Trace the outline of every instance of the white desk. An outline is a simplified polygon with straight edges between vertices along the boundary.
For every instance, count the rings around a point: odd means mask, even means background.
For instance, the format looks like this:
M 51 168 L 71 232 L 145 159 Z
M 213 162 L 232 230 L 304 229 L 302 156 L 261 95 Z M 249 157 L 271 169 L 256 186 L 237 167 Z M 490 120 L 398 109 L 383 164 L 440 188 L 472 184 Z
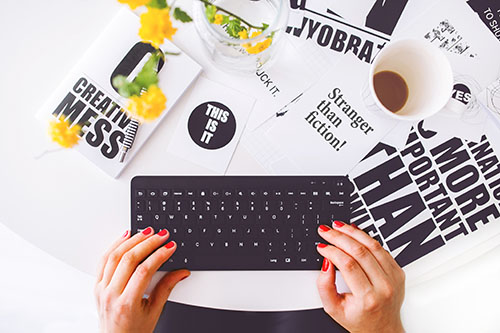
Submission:
M 28 241 L 55 257 L 82 271 L 93 274 L 98 260 L 109 244 L 129 227 L 129 181 L 136 174 L 207 174 L 206 170 L 166 154 L 166 147 L 185 101 L 181 101 L 164 121 L 118 180 L 112 179 L 89 163 L 78 166 L 84 158 L 75 151 L 64 151 L 48 155 L 38 161 L 33 158 L 48 146 L 45 131 L 35 118 L 34 114 L 120 7 L 115 1 L 82 0 L 69 2 L 60 0 L 42 2 L 31 0 L 22 4 L 9 0 L 3 5 L 0 23 L 0 34 L 3 46 L 0 58 L 3 67 L 0 86 L 4 125 L 0 133 L 0 182 L 2 190 L 0 197 L 0 221 Z M 494 239 L 486 244 L 414 283 L 445 274 L 438 279 L 408 289 L 403 315 L 410 331 L 417 331 L 429 323 L 423 320 L 428 314 L 427 309 L 416 310 L 422 302 L 439 311 L 445 308 L 456 309 L 454 315 L 446 317 L 457 330 L 473 326 L 476 319 L 482 319 L 486 330 L 493 330 L 495 321 L 487 318 L 499 318 L 500 313 L 494 295 L 499 296 L 500 251 L 498 247 L 487 256 L 450 271 L 492 249 L 500 240 Z M 260 272 L 196 272 L 171 295 L 177 301 L 220 308 L 259 310 L 278 310 L 301 309 L 321 307 L 315 287 L 316 272 Z M 228 172 L 232 174 L 261 174 L 265 172 L 241 146 L 236 152 Z M 463 295 L 463 276 L 469 277 L 473 283 L 480 283 L 479 294 L 472 292 Z M 496 319 L 497 329 L 500 324 Z

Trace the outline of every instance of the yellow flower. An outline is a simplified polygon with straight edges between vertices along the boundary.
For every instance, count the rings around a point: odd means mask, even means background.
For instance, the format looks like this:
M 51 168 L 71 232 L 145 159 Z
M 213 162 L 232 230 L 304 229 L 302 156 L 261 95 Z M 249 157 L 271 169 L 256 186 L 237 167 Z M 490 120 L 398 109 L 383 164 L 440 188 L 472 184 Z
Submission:
M 243 41 L 243 39 L 247 39 L 249 38 L 248 33 L 249 32 L 245 29 L 239 32 L 238 31 L 238 35 Z M 251 44 L 249 43 L 245 43 L 241 45 L 245 48 L 251 47 Z
M 238 34 L 241 40 L 242 39 L 248 39 L 248 33 L 246 29 L 243 30 L 239 32 L 238 33 Z
M 139 31 L 139 36 L 145 41 L 150 43 L 157 48 L 164 43 L 165 37 L 172 41 L 172 36 L 176 33 L 177 29 L 172 26 L 172 24 L 168 8 L 165 9 L 149 8 L 147 12 L 146 12 L 141 15 L 141 27 Z
M 246 51 L 250 54 L 257 54 L 262 52 L 270 46 L 272 42 L 272 38 L 268 38 L 262 42 L 260 42 L 253 46 L 249 47 L 246 48 Z
M 258 36 L 263 32 L 259 31 L 254 31 L 251 36 L 250 38 L 253 38 Z
M 167 100 L 165 96 L 159 87 L 154 85 L 149 87 L 147 91 L 140 96 L 132 96 L 129 100 L 128 109 L 131 114 L 135 117 L 141 121 L 148 122 L 152 121 L 159 117 L 163 111 L 166 107 Z
M 59 120 L 54 120 L 49 123 L 49 135 L 53 141 L 65 148 L 70 148 L 77 144 L 80 138 L 78 134 L 79 134 L 81 130 L 81 126 L 78 125 L 70 126 L 70 123 L 63 118 Z
M 215 15 L 214 24 L 218 25 L 222 24 L 223 20 L 223 15 L 219 14 L 217 14 Z
M 118 2 L 124 4 L 128 4 L 132 10 L 137 8 L 138 7 L 145 5 L 151 1 L 149 0 L 118 0 Z
M 253 46 L 249 43 L 245 44 L 243 44 L 243 46 L 249 54 L 256 54 L 260 53 L 266 49 L 270 46 L 272 42 L 272 38 L 268 38 L 263 41 L 258 43 Z M 259 36 L 263 32 L 259 31 L 254 31 L 249 38 L 247 30 L 243 30 L 238 33 L 238 34 L 241 39 L 246 39 L 253 38 Z

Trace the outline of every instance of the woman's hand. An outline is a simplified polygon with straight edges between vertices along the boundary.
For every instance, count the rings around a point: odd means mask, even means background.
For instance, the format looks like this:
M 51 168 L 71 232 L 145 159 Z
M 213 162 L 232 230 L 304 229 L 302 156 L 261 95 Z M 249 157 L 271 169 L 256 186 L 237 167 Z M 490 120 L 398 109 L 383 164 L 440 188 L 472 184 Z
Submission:
M 169 236 L 168 230 L 162 230 L 155 234 L 153 229 L 150 227 L 130 238 L 130 232 L 126 232 L 121 238 L 117 240 L 103 257 L 99 266 L 95 288 L 95 293 L 100 320 L 101 332 L 153 332 L 163 308 L 172 290 L 177 283 L 191 274 L 186 270 L 173 271 L 167 274 L 157 284 L 149 298 L 142 298 L 154 274 L 164 262 L 168 260 L 176 250 L 176 244 L 172 241 L 162 246 Z
M 332 245 L 319 244 L 317 250 L 324 258 L 322 269 L 317 281 L 318 290 L 326 313 L 345 328 L 351 332 L 404 332 L 400 317 L 400 311 L 404 298 L 404 290 L 405 274 L 388 252 L 383 249 L 379 243 L 364 232 L 354 226 L 335 221 L 333 225 L 334 229 L 323 225 L 318 229 L 319 235 Z M 340 271 L 352 293 L 338 294 L 335 283 L 335 266 Z

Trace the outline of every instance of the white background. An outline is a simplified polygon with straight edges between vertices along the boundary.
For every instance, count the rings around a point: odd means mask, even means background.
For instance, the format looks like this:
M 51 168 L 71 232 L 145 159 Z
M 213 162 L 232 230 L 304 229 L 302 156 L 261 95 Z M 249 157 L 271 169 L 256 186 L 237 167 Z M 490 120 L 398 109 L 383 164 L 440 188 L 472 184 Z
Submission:
M 58 152 L 36 161 L 32 158 L 48 147 L 44 131 L 33 116 L 47 97 L 74 65 L 120 6 L 112 0 L 72 0 L 21 1 L 3 0 L 0 15 L 0 59 L 2 66 L 0 77 L 0 111 L 4 121 L 0 134 L 0 224 L 0 257 L 2 265 L 0 277 L 0 332 L 91 332 L 96 330 L 97 323 L 92 294 L 94 264 L 110 242 L 128 228 L 128 182 L 137 173 L 150 174 L 207 173 L 200 168 L 164 155 L 166 145 L 180 113 L 173 110 L 119 180 L 111 179 L 74 152 Z M 408 288 L 402 312 L 404 325 L 409 332 L 500 332 L 500 308 L 497 301 L 500 295 L 500 240 L 497 236 L 489 242 L 416 281 Z M 241 149 L 237 149 L 229 173 L 262 173 L 262 169 Z M 186 295 L 212 279 L 224 279 L 224 275 L 194 274 L 177 293 Z M 260 296 L 275 295 L 272 290 L 265 290 L 266 275 L 250 290 L 260 290 Z M 295 289 L 302 293 L 314 291 L 314 273 L 303 280 L 312 282 Z M 299 294 L 297 298 L 305 306 L 315 303 L 316 297 Z M 268 276 L 272 283 L 278 282 L 281 276 Z M 287 289 L 282 289 L 283 300 L 290 296 Z M 231 291 L 238 288 L 237 283 L 226 285 Z

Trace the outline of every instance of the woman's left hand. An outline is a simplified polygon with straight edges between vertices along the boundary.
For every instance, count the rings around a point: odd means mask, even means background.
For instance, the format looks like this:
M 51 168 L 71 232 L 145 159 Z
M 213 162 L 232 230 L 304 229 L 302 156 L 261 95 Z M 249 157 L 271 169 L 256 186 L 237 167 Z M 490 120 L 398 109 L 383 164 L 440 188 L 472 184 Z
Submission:
M 128 231 L 112 245 L 110 249 L 103 257 L 98 270 L 97 281 L 95 287 L 95 293 L 100 320 L 101 332 L 153 332 L 165 304 L 172 290 L 178 282 L 190 275 L 190 271 L 182 270 L 170 272 L 162 278 L 148 298 L 144 298 L 144 294 L 155 272 L 172 256 L 176 249 L 176 244 L 172 241 L 162 246 L 169 236 L 168 231 L 164 229 L 155 234 L 153 228 L 149 227 L 142 232 L 138 233 L 131 237 Z

